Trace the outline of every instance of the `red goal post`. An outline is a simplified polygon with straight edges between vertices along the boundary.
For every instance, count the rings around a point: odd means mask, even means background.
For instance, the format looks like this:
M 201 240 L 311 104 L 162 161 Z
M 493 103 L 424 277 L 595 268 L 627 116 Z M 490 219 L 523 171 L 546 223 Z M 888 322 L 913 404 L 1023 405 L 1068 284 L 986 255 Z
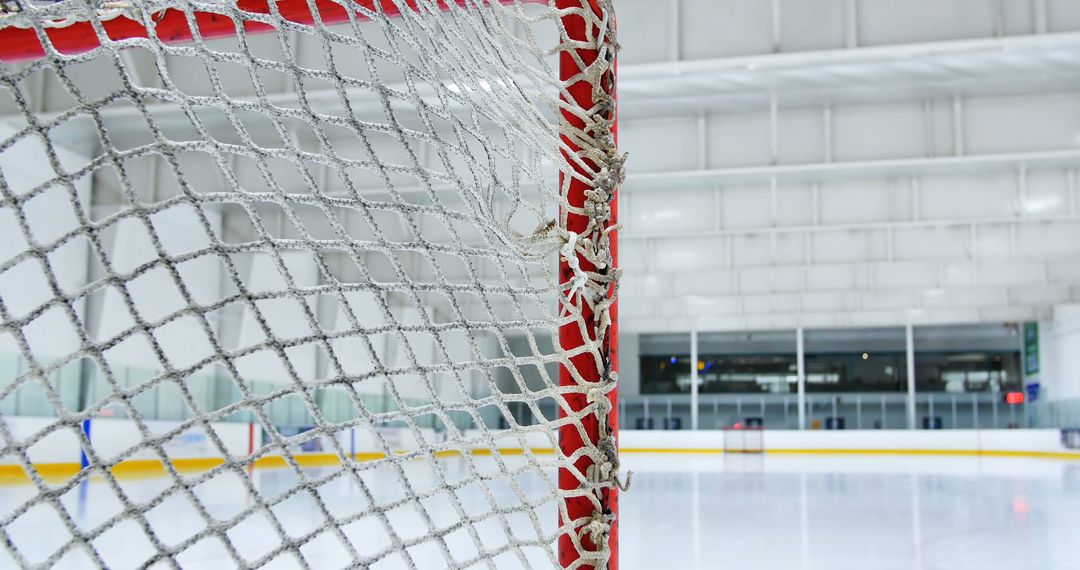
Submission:
M 606 351 L 606 362 L 596 362 L 593 354 L 585 352 L 573 358 L 574 368 L 584 381 L 601 384 L 607 380 L 599 370 L 606 370 L 614 379 L 618 365 L 618 306 L 614 283 L 607 287 L 607 295 L 612 301 L 608 309 L 610 324 L 602 333 L 591 307 L 583 304 L 581 320 L 567 323 L 560 328 L 560 342 L 563 349 L 572 350 L 590 341 L 599 342 Z M 576 129 L 586 128 L 583 119 L 566 108 L 593 109 L 601 102 L 594 100 L 593 85 L 587 82 L 571 50 L 560 51 L 560 80 L 567 82 L 561 95 L 562 100 L 572 99 L 572 104 L 561 109 L 563 121 Z M 565 131 L 562 136 L 564 156 L 574 171 L 582 176 L 573 176 L 569 182 L 567 199 L 572 208 L 584 207 L 591 186 L 582 179 L 588 177 L 584 167 L 595 170 L 598 166 Z M 581 419 L 589 442 L 584 442 L 577 425 L 568 423 L 561 426 L 559 440 L 562 454 L 568 458 L 581 448 L 602 445 L 602 428 L 592 414 Z M 601 490 L 604 514 L 610 514 L 608 570 L 618 570 L 618 519 L 619 489 L 617 485 Z M 610 241 L 610 268 L 618 268 L 618 194 L 614 191 L 610 203 L 610 218 L 606 227 Z M 559 475 L 559 488 L 569 492 L 580 487 L 579 474 L 588 472 L 594 461 L 583 454 L 575 470 L 561 469 Z M 579 565 L 580 553 L 571 536 L 565 533 L 559 536 L 559 557 L 564 568 Z M 593 516 L 594 500 L 584 497 L 574 497 L 565 500 L 570 521 Z M 561 19 L 570 42 L 584 42 L 590 33 L 583 18 L 571 15 Z M 606 415 L 612 441 L 618 443 L 618 397 L 617 382 L 606 396 L 610 403 L 610 409 Z M 589 216 L 569 211 L 566 223 L 568 231 L 583 235 L 589 224 Z M 566 394 L 566 400 L 573 412 L 585 409 L 590 404 L 584 394 Z M 592 49 L 576 49 L 576 55 L 586 67 L 593 65 L 601 54 Z M 613 101 L 617 100 L 615 85 L 617 62 L 612 65 L 609 82 L 601 87 Z M 560 258 L 560 283 L 569 283 L 575 272 L 566 259 Z M 575 386 L 577 382 L 568 367 L 560 367 L 560 386 Z M 617 147 L 617 105 L 613 105 L 610 118 L 610 134 Z M 577 258 L 582 270 L 595 273 L 598 269 L 579 253 Z M 562 8 L 581 5 L 581 0 L 555 0 L 556 6 Z M 595 13 L 601 13 L 600 0 L 587 0 Z M 584 536 L 583 541 L 586 548 L 596 547 Z M 565 183 L 566 172 L 560 172 L 560 185 Z M 580 162 L 566 152 L 583 155 Z M 606 335 L 606 339 L 597 339 L 598 333 Z
M 224 11 L 187 13 L 169 8 L 154 16 L 155 26 L 149 31 L 141 22 L 121 14 L 96 22 L 78 21 L 34 28 L 6 26 L 0 18 L 0 64 L 38 59 L 54 52 L 68 57 L 83 54 L 100 47 L 97 25 L 113 41 L 150 37 L 168 44 L 233 36 L 240 31 L 247 33 L 274 32 L 273 20 L 280 18 L 299 25 L 329 25 L 367 19 L 348 4 L 392 17 L 402 15 L 399 3 L 391 0 L 235 0 L 235 13 L 243 16 L 239 22 Z M 603 345 L 604 361 L 599 363 L 591 351 L 582 351 L 571 358 L 579 379 L 565 366 L 560 366 L 560 386 L 579 387 L 582 381 L 602 383 L 604 371 L 614 378 L 618 357 L 618 323 L 614 279 L 608 287 L 611 303 L 607 310 L 611 323 L 603 325 L 605 338 L 596 338 L 601 328 L 591 307 L 583 306 L 581 318 L 560 327 L 560 347 L 569 352 L 591 341 Z M 563 122 L 578 130 L 590 128 L 575 110 L 589 111 L 596 108 L 594 87 L 579 65 L 591 66 L 601 55 L 597 50 L 578 46 L 560 51 L 559 79 L 566 82 L 559 97 L 566 103 L 561 110 Z M 587 5 L 598 15 L 603 14 L 605 0 L 436 0 L 442 10 L 495 1 L 504 4 L 545 4 L 564 12 L 560 19 L 569 42 L 584 44 L 595 31 L 584 18 L 573 12 Z M 560 184 L 568 184 L 567 200 L 573 209 L 585 208 L 589 189 L 586 169 L 598 169 L 598 165 L 564 129 L 561 148 L 570 169 L 579 175 L 566 182 L 566 173 L 560 172 Z M 588 413 L 578 425 L 568 422 L 561 424 L 559 438 L 562 455 L 573 458 L 582 447 L 595 448 L 601 444 L 600 421 Z M 618 486 L 601 490 L 604 513 L 611 515 L 608 539 L 610 547 L 609 570 L 618 568 Z M 594 514 L 595 501 L 588 497 L 572 496 L 566 500 L 566 512 L 559 514 L 560 526 L 570 521 L 587 519 Z M 581 487 L 580 477 L 595 463 L 587 454 L 580 454 L 573 469 L 559 469 L 559 488 L 572 491 Z M 581 562 L 581 553 L 569 533 L 559 535 L 558 554 L 563 567 L 592 568 L 591 564 Z M 612 196 L 606 234 L 610 242 L 610 270 L 618 267 L 617 227 L 618 221 L 618 199 Z M 617 443 L 618 425 L 617 387 L 604 395 L 610 403 L 607 431 Z M 590 218 L 574 211 L 566 214 L 566 230 L 580 234 L 586 233 Z M 591 405 L 584 393 L 568 393 L 565 398 L 571 412 L 579 412 Z M 561 257 L 559 265 L 560 283 L 570 282 L 575 273 L 567 259 Z M 616 98 L 614 65 L 601 89 L 610 99 Z M 599 270 L 582 255 L 576 253 L 580 270 L 595 273 Z M 572 532 L 583 535 L 578 539 L 585 548 L 596 548 L 579 524 Z M 612 142 L 617 136 L 616 112 L 613 104 L 609 119 Z M 401 4 L 418 11 L 418 4 L 433 4 L 422 0 L 400 0 Z M 566 417 L 566 410 L 559 409 L 560 418 Z M 614 14 L 606 14 L 610 19 L 613 28 Z

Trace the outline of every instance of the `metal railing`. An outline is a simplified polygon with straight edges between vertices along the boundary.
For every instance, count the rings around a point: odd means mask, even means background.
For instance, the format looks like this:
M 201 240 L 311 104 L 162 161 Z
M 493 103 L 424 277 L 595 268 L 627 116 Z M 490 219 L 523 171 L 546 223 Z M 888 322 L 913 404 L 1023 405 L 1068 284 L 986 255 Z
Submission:
M 1080 399 L 1054 402 L 1007 404 L 1001 393 L 922 393 L 915 396 L 915 429 L 962 429 L 1051 428 L 1080 426 Z M 907 395 L 902 393 L 815 393 L 806 395 L 806 429 L 906 429 L 910 427 Z M 798 429 L 798 402 L 796 394 L 748 394 L 744 395 L 706 395 L 699 398 L 699 429 L 720 429 L 737 425 L 760 425 L 767 429 Z M 624 395 L 620 401 L 620 423 L 623 429 L 690 429 L 691 401 L 688 395 Z

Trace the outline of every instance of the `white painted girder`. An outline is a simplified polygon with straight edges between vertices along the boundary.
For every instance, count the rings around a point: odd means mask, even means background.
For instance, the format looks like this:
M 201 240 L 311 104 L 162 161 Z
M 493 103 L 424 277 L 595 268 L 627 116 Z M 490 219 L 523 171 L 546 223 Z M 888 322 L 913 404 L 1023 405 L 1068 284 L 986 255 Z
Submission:
M 857 161 L 778 165 L 639 173 L 629 175 L 622 189 L 627 192 L 651 190 L 665 191 L 681 189 L 707 188 L 729 184 L 782 182 L 835 180 L 877 177 L 895 177 L 927 175 L 1006 172 L 1023 168 L 1067 168 L 1080 166 L 1080 150 L 1064 149 L 1012 153 Z
M 786 106 L 818 105 L 828 101 L 859 102 L 940 97 L 959 93 L 968 96 L 1071 89 L 1080 86 L 1080 33 L 961 40 L 848 49 L 769 54 L 714 59 L 669 61 L 655 64 L 623 65 L 620 69 L 620 112 L 624 119 L 696 113 L 705 110 L 731 112 L 768 108 L 770 98 L 779 92 Z M 353 110 L 361 117 L 382 117 L 383 107 L 370 89 L 353 88 L 346 91 Z M 289 107 L 297 103 L 291 82 L 265 85 L 270 103 Z M 306 91 L 306 99 L 314 108 L 337 107 L 338 93 L 330 88 Z M 171 117 L 183 122 L 184 109 L 174 103 L 158 103 L 149 106 L 155 118 L 167 125 Z M 153 69 L 142 62 L 130 65 L 133 74 L 150 76 Z M 417 85 L 418 94 L 434 101 L 433 90 L 425 84 Z M 109 110 L 104 114 L 118 117 L 133 113 L 135 109 Z M 407 92 L 405 84 L 388 85 L 390 91 Z M 146 86 L 157 85 L 148 80 L 137 82 Z

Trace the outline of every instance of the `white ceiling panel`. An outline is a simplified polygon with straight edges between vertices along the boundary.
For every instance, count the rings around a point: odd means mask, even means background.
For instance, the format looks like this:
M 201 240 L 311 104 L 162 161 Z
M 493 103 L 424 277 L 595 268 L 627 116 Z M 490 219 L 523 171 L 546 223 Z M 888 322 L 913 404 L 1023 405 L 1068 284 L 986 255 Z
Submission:
M 718 240 L 712 237 L 689 237 L 687 238 L 667 238 L 653 240 L 648 259 L 652 270 L 662 274 L 667 273 L 691 273 L 724 267 L 727 263 L 727 257 L 725 249 L 717 246 Z M 623 266 L 627 266 L 624 261 Z
M 983 263 L 978 265 L 978 284 L 983 285 L 1021 285 L 1035 281 L 1044 282 L 1046 265 L 1039 260 L 1025 259 L 1012 259 L 989 263 Z
M 887 258 L 886 234 L 884 230 L 871 229 L 860 230 L 821 231 L 814 234 L 812 241 L 812 259 L 817 263 L 860 262 L 882 261 Z
M 715 228 L 717 221 L 716 213 L 718 208 L 716 192 L 709 190 L 689 190 L 684 192 L 656 193 L 639 193 L 632 196 L 629 201 L 630 205 L 622 210 L 622 222 L 626 224 L 628 235 L 666 235 L 709 231 Z
M 633 157 L 627 167 L 632 172 L 680 171 L 697 167 L 697 126 L 694 118 L 665 118 L 652 120 L 641 120 L 623 123 L 619 129 L 620 145 L 631 152 Z
M 931 289 L 938 286 L 940 276 L 939 265 L 933 262 L 920 261 L 916 262 L 900 262 L 889 264 L 881 264 L 874 267 L 874 282 L 880 289 Z
M 775 222 L 778 226 L 809 226 L 815 222 L 814 189 L 811 183 L 779 184 L 776 189 Z
M 1013 249 L 1014 224 L 980 224 L 975 234 L 975 254 L 980 258 L 1006 257 L 1012 255 Z
M 1036 223 L 1019 225 L 1016 229 L 1016 254 L 1026 258 L 1053 257 L 1080 253 L 1080 223 L 1073 221 L 1066 222 L 1052 222 Z
M 848 161 L 905 158 L 914 158 L 922 156 L 926 135 L 926 124 L 923 119 L 921 103 L 916 101 L 884 105 L 862 106 L 848 106 L 837 109 L 834 113 L 835 156 L 838 161 Z
M 682 0 L 678 3 L 681 10 L 681 24 L 679 40 L 681 58 L 700 59 L 745 55 L 771 52 L 773 47 L 770 36 L 772 24 L 772 3 L 755 0 Z
M 862 45 L 898 44 L 946 40 L 960 37 L 975 38 L 992 36 L 995 28 L 995 16 L 992 3 L 984 0 L 951 0 L 944 2 L 937 0 L 904 0 L 903 10 L 898 10 L 894 0 L 859 0 L 859 21 L 862 33 L 860 38 Z
M 772 139 L 770 133 L 770 115 L 766 112 L 710 115 L 707 121 L 706 141 L 707 155 L 707 168 L 727 168 L 768 164 L 772 157 Z
M 733 257 L 732 262 L 736 268 L 768 266 L 774 263 L 773 255 L 774 239 L 768 234 L 733 235 Z
M 896 258 L 902 260 L 951 258 L 969 256 L 971 252 L 971 233 L 969 228 L 961 227 L 922 227 L 901 228 L 894 231 L 894 245 Z
M 721 199 L 720 209 L 721 213 L 722 227 L 726 229 L 768 227 L 772 221 L 772 205 L 768 186 L 744 186 L 724 187 L 720 195 Z
M 1065 215 L 1075 209 L 1075 174 L 1070 175 L 1068 171 L 1058 170 L 1049 170 L 1033 171 L 1027 170 L 1024 189 L 1021 199 L 1020 208 L 1024 215 L 1035 216 Z
M 888 180 L 872 180 L 839 180 L 822 183 L 819 188 L 821 214 L 820 219 L 823 224 L 838 224 L 864 222 L 885 222 L 893 219 L 891 194 L 893 190 Z
M 815 291 L 830 291 L 849 290 L 856 286 L 855 267 L 842 265 L 816 265 L 806 268 L 806 285 L 808 290 Z
M 946 176 L 926 176 L 920 179 L 920 216 L 925 219 L 942 219 L 949 220 L 1004 216 L 1010 216 L 1016 211 L 1017 185 L 1015 174 L 990 173 L 986 174 L 950 175 Z
M 620 0 L 620 145 L 629 155 L 622 213 L 621 262 L 626 275 L 621 294 L 623 325 L 627 330 L 685 330 L 692 321 L 718 330 L 893 325 L 1033 318 L 1057 303 L 1075 301 L 1080 287 L 1080 197 L 1075 180 L 1080 164 L 1080 2 L 1048 0 L 1045 23 L 1027 1 L 953 0 Z M 246 190 L 306 188 L 305 175 L 320 177 L 327 192 L 344 192 L 343 174 L 365 195 L 386 194 L 375 171 L 335 172 L 272 158 L 265 173 L 247 159 L 227 159 Z M 410 166 L 410 151 L 439 173 L 446 168 L 429 142 L 405 146 L 393 136 L 366 133 L 381 161 Z M 172 171 L 144 158 L 123 164 L 138 192 L 172 194 L 180 189 Z M 149 132 L 130 109 L 111 108 L 104 113 L 112 141 L 124 149 L 148 142 Z M 209 93 L 204 63 L 176 56 L 168 63 L 171 76 L 188 92 Z M 298 100 L 288 79 L 268 70 L 258 75 L 271 102 L 290 108 Z M 167 136 L 188 141 L 183 108 L 150 102 Z M 368 89 L 348 92 L 356 119 L 385 121 L 383 105 Z M 223 181 L 219 165 L 183 163 L 186 178 L 197 191 L 214 188 Z M 344 113 L 336 93 L 313 81 L 304 85 L 311 106 L 329 112 Z M 117 176 L 95 179 L 98 212 L 123 198 Z M 304 67 L 324 69 L 322 47 L 301 33 L 296 56 Z M 367 159 L 354 131 L 329 132 L 340 155 Z M 47 77 L 41 97 L 46 113 L 70 99 L 55 77 Z M 248 98 L 255 88 L 247 75 L 230 74 L 223 63 L 225 89 L 231 95 Z M 205 121 L 218 140 L 231 141 L 239 135 L 223 118 L 207 111 Z M 140 83 L 157 85 L 156 74 L 145 54 L 131 53 Z M 261 35 L 250 45 L 261 57 L 281 57 L 278 38 Z M 271 125 L 251 123 L 250 130 L 268 147 L 283 145 Z M 67 128 L 71 146 L 97 146 L 85 124 Z M 395 174 L 393 182 L 410 197 L 422 191 L 415 175 Z M 303 145 L 315 144 L 308 125 L 290 124 L 290 133 Z M 345 75 L 364 76 L 364 62 L 337 57 Z M 300 214 L 312 235 L 326 236 L 317 212 Z M 400 221 L 378 219 L 390 239 L 406 239 Z M 86 78 L 114 70 L 75 64 L 66 71 Z M 500 180 L 507 180 L 512 160 L 499 154 L 493 162 Z M 350 215 L 342 214 L 354 239 L 371 232 Z M 389 70 L 380 80 L 401 91 L 401 75 Z M 498 125 L 488 125 L 492 142 L 509 148 Z M 445 239 L 446 228 L 424 225 L 424 236 Z M 13 101 L 0 100 L 1 118 L 11 124 Z M 403 116 L 416 112 L 404 101 L 393 103 Z M 453 185 L 442 179 L 438 186 L 452 196 Z M 451 152 L 450 161 L 460 169 L 464 160 Z M 419 93 L 430 98 L 432 87 L 420 84 Z M 225 227 L 243 222 L 238 214 Z
M 675 276 L 671 277 L 672 285 L 672 298 L 680 298 L 692 296 L 733 295 L 738 291 L 739 281 L 738 283 L 739 273 L 732 271 L 697 271 L 691 276 Z
M 774 278 L 774 274 L 772 268 L 756 268 L 743 270 L 738 272 L 738 289 L 739 293 L 745 295 L 770 292 L 773 290 Z

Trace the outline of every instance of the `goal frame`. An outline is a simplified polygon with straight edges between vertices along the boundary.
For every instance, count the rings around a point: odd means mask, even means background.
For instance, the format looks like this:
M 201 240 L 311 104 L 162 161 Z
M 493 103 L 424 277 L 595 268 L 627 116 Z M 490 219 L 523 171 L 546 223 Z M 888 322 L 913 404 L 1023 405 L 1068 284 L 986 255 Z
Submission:
M 595 417 L 589 415 L 581 419 L 590 443 L 583 442 L 575 425 L 567 424 L 560 428 L 559 442 L 562 453 L 568 457 L 586 445 L 598 445 L 601 430 Z M 602 491 L 605 508 L 614 516 L 610 524 L 608 569 L 617 570 L 619 561 L 618 552 L 619 523 L 618 518 L 619 487 L 613 486 Z M 616 297 L 609 311 L 611 322 L 607 344 L 610 372 L 618 373 L 618 302 Z M 583 80 L 567 86 L 561 98 L 570 97 L 578 108 L 589 109 L 594 106 L 592 86 Z M 559 484 L 562 490 L 578 489 L 580 483 L 575 472 L 585 474 L 593 460 L 584 455 L 576 464 L 577 470 L 560 469 Z M 560 341 L 562 348 L 569 350 L 584 344 L 581 327 L 575 321 L 560 327 Z M 603 381 L 590 354 L 586 353 L 574 358 L 575 368 L 585 381 L 598 383 Z M 573 567 L 581 557 L 571 537 L 564 533 L 559 536 L 559 559 L 564 567 Z M 612 267 L 618 267 L 618 195 L 616 191 L 611 203 L 610 246 Z M 566 499 L 568 515 L 572 520 L 590 517 L 595 509 L 591 500 L 582 497 Z M 584 204 L 589 186 L 579 176 L 570 179 L 567 199 L 571 206 L 579 207 Z M 562 22 L 571 41 L 586 40 L 586 32 L 584 20 L 575 16 L 564 16 Z M 566 82 L 579 73 L 578 67 L 569 53 L 564 51 L 560 53 L 560 80 Z M 615 387 L 607 396 L 611 401 L 610 424 L 617 444 L 618 438 L 618 387 L 616 382 Z M 589 220 L 588 216 L 568 213 L 566 230 L 577 233 L 584 232 Z M 599 331 L 591 308 L 583 304 L 582 315 L 590 340 L 595 340 Z M 586 408 L 588 404 L 585 394 L 566 394 L 565 399 L 575 413 Z M 573 276 L 573 270 L 566 259 L 560 258 L 559 272 L 561 283 L 569 282 Z M 560 386 L 575 386 L 576 382 L 567 367 L 560 365 Z M 586 65 L 592 64 L 599 55 L 595 50 L 578 49 L 577 53 Z M 583 126 L 580 118 L 563 108 L 562 119 L 577 127 Z M 569 136 L 561 136 L 565 149 L 576 152 L 581 150 Z M 579 0 L 556 0 L 556 7 L 563 8 L 580 5 Z M 564 152 L 565 160 L 576 172 L 584 174 L 582 167 Z M 584 270 L 591 271 L 596 268 L 578 253 L 578 261 Z M 617 143 L 617 103 L 611 126 L 611 133 Z M 617 95 L 612 84 L 604 90 L 617 101 Z M 588 0 L 593 10 L 599 12 L 598 0 Z M 612 71 L 612 81 L 617 75 L 617 62 Z M 585 546 L 593 546 L 586 536 L 582 541 Z M 585 159 L 590 167 L 596 167 L 595 162 Z M 560 185 L 566 173 L 560 172 Z
M 270 5 L 273 1 L 280 17 L 295 24 L 308 25 L 345 23 L 354 18 L 361 21 L 368 19 L 361 13 L 351 13 L 338 2 L 331 0 L 311 0 L 318 13 L 313 12 L 307 0 L 234 0 L 236 8 L 246 13 L 272 15 Z M 43 28 L 52 47 L 61 54 L 72 55 L 88 52 L 100 46 L 91 22 L 73 22 L 62 27 Z M 13 62 L 43 57 L 46 53 L 37 31 L 31 28 L 0 28 L 0 62 Z M 182 12 L 168 9 L 156 16 L 155 37 L 167 43 L 181 44 L 195 39 L 190 23 Z M 234 35 L 236 30 L 233 20 L 215 13 L 195 12 L 198 38 L 211 39 Z M 149 37 L 149 32 L 140 22 L 121 15 L 101 22 L 102 30 L 114 41 Z M 402 13 L 394 0 L 349 0 L 358 7 L 372 11 L 381 11 L 389 17 L 398 17 Z M 249 20 L 243 23 L 245 33 L 268 33 L 276 30 L 273 26 L 264 22 Z M 443 11 L 450 10 L 450 4 L 466 7 L 470 0 L 435 0 Z M 542 4 L 548 0 L 495 0 L 502 4 Z M 418 0 L 403 0 L 415 9 Z
M 38 59 L 53 51 L 68 57 L 89 52 L 100 46 L 94 26 L 99 24 L 106 35 L 114 41 L 150 37 L 152 32 L 135 19 L 120 15 L 94 23 L 81 21 L 57 27 L 22 28 L 0 26 L 0 64 Z M 391 0 L 234 0 L 237 9 L 253 14 L 277 15 L 290 22 L 303 25 L 328 25 L 366 19 L 363 15 L 342 6 L 351 1 L 355 6 L 397 18 L 402 10 Z M 237 25 L 232 18 L 209 12 L 195 12 L 193 22 L 182 11 L 167 9 L 155 16 L 154 38 L 167 43 L 183 44 L 196 38 L 211 39 L 236 35 Z M 559 80 L 565 83 L 559 98 L 576 109 L 594 109 L 593 86 L 583 78 L 575 57 L 589 66 L 601 56 L 597 50 L 579 47 L 559 52 Z M 466 7 L 471 3 L 548 4 L 563 12 L 559 18 L 570 43 L 587 41 L 590 31 L 585 19 L 571 12 L 584 6 L 583 0 L 436 0 L 441 10 L 450 10 L 452 6 Z M 567 201 L 572 208 L 583 208 L 590 185 L 582 179 L 589 177 L 581 162 L 593 169 L 597 166 L 591 159 L 571 156 L 584 150 L 566 133 L 561 135 L 561 152 L 568 167 L 578 174 L 566 182 L 565 169 L 560 169 L 559 185 L 568 184 Z M 589 441 L 583 440 L 579 426 L 567 421 L 559 429 L 559 448 L 565 457 L 572 457 L 578 450 L 599 445 L 600 431 L 597 418 L 588 413 L 580 420 Z M 564 323 L 559 330 L 560 347 L 570 351 L 596 339 L 600 327 L 591 307 L 583 303 L 580 321 Z M 610 324 L 601 343 L 606 350 L 608 373 L 615 374 L 618 368 L 618 304 L 613 284 L 608 286 Z M 605 513 L 613 515 L 610 525 L 608 570 L 618 569 L 618 511 L 619 489 L 617 485 L 601 490 Z M 581 554 L 569 533 L 581 534 L 581 525 L 558 534 L 558 558 L 562 566 L 592 568 L 591 564 L 580 562 Z M 570 491 L 581 488 L 580 474 L 586 473 L 594 460 L 582 453 L 573 470 L 560 467 L 558 478 L 559 490 Z M 571 358 L 580 379 L 597 384 L 605 380 L 597 369 L 594 355 L 586 351 Z M 571 521 L 587 519 L 594 514 L 594 502 L 588 497 L 566 497 L 565 514 Z M 609 237 L 612 268 L 618 268 L 618 195 L 615 191 L 610 203 Z M 618 389 L 616 384 L 606 395 L 610 402 L 609 422 L 611 435 L 618 441 Z M 590 220 L 587 215 L 566 211 L 566 231 L 583 234 Z M 570 412 L 579 413 L 590 405 L 584 393 L 573 392 L 563 395 Z M 276 30 L 270 23 L 248 19 L 242 23 L 244 33 L 268 33 Z M 575 274 L 568 259 L 560 255 L 558 270 L 561 284 L 570 282 Z M 562 387 L 581 386 L 567 366 L 560 364 L 559 382 Z M 580 129 L 585 122 L 564 106 L 560 111 L 562 121 Z M 614 83 L 617 72 L 617 60 L 612 67 L 610 83 L 601 87 L 606 94 L 617 101 Z M 589 272 L 597 270 L 580 252 L 575 253 L 579 269 Z M 617 144 L 617 105 L 611 116 L 611 135 Z M 602 14 L 601 0 L 585 0 L 595 13 Z M 588 536 L 580 536 L 579 545 L 595 549 Z M 417 0 L 403 0 L 411 8 L 418 11 Z M 567 416 L 567 410 L 559 407 L 560 420 Z M 560 508 L 559 525 L 567 524 Z M 609 14 L 613 27 L 615 14 Z

